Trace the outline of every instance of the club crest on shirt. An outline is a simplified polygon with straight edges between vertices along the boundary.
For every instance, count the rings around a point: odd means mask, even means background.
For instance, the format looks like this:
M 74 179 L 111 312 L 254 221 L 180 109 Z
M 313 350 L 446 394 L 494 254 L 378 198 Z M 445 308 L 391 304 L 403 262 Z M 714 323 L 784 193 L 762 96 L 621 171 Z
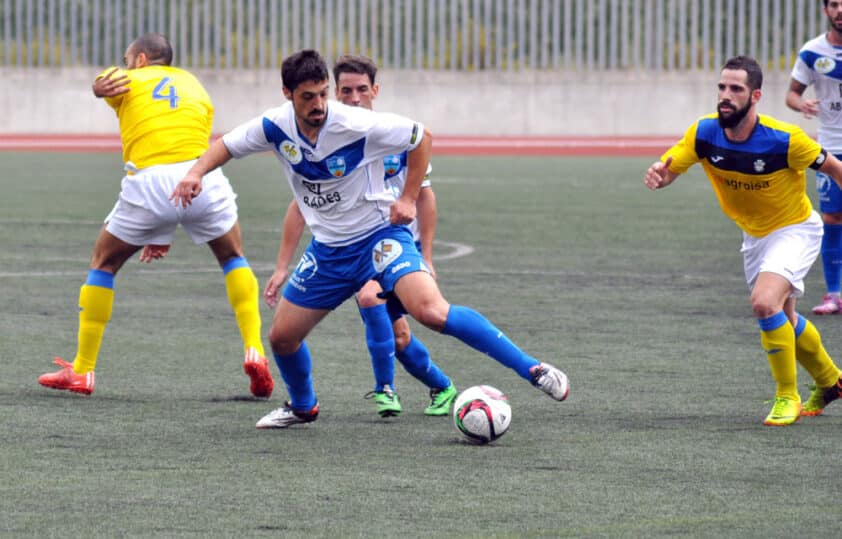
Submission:
M 346 168 L 346 163 L 345 159 L 341 156 L 332 156 L 327 158 L 326 164 L 332 176 L 337 177 L 341 177 L 345 174 Z
M 372 261 L 376 272 L 380 273 L 402 254 L 402 247 L 400 243 L 392 239 L 384 239 L 377 243 L 372 252 Z
M 301 150 L 295 143 L 289 140 L 284 140 L 279 146 L 280 153 L 293 165 L 300 163 L 302 161 L 303 157 Z
M 754 170 L 759 173 L 763 172 L 765 168 L 766 164 L 762 159 L 758 159 L 753 162 L 753 164 Z
M 815 62 L 813 67 L 818 73 L 825 74 L 829 73 L 834 70 L 836 62 L 832 59 L 827 57 L 819 57 Z
M 401 164 L 400 155 L 389 155 L 384 158 L 384 169 L 386 174 L 390 176 L 397 174 L 401 168 Z

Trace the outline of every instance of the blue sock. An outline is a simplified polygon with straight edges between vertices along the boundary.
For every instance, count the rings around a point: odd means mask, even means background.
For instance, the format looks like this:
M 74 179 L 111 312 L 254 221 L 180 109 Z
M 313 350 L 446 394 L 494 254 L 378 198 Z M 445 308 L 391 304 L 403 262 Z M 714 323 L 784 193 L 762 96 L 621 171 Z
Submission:
M 290 355 L 283 355 L 273 354 L 276 362 L 286 386 L 289 395 L 292 408 L 298 411 L 309 411 L 317 402 L 312 382 L 312 361 L 306 342 L 302 341 L 301 345 L 297 351 Z
M 366 328 L 366 342 L 371 358 L 372 367 L 375 380 L 375 391 L 383 391 L 383 386 L 387 384 L 394 389 L 394 375 L 395 343 L 392 325 L 385 303 L 371 307 L 361 308 L 359 310 Z
M 519 349 L 506 335 L 487 320 L 484 316 L 470 308 L 463 306 L 451 305 L 442 333 L 455 337 L 475 349 L 490 356 L 505 366 L 514 370 L 524 379 L 532 381 L 528 370 L 539 362 Z
M 837 225 L 825 224 L 821 247 L 821 251 L 822 263 L 827 292 L 839 293 L 841 289 L 840 275 L 842 275 L 842 225 Z
M 424 344 L 412 334 L 409 344 L 403 350 L 396 353 L 396 356 L 408 373 L 432 389 L 445 389 L 450 386 L 451 381 L 439 367 L 432 361 L 429 353 Z

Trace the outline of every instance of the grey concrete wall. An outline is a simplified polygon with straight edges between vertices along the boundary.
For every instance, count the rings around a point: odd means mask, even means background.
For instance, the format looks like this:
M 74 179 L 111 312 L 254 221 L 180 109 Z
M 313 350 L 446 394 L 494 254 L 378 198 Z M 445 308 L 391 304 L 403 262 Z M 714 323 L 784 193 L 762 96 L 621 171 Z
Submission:
M 386 71 L 378 75 L 381 90 L 376 109 L 404 114 L 427 124 L 433 133 L 442 135 L 595 136 L 678 135 L 697 117 L 715 110 L 717 73 L 563 72 L 481 73 L 401 71 Z M 109 107 L 92 96 L 90 86 L 97 70 L 88 68 L 40 69 L 0 68 L 0 133 L 106 134 L 118 132 L 116 118 Z M 278 71 L 199 71 L 195 74 L 204 82 L 216 106 L 215 132 L 222 133 L 284 101 Z M 789 78 L 788 73 L 775 73 L 766 76 L 760 112 L 801 125 L 811 134 L 816 126 L 785 107 L 784 100 Z

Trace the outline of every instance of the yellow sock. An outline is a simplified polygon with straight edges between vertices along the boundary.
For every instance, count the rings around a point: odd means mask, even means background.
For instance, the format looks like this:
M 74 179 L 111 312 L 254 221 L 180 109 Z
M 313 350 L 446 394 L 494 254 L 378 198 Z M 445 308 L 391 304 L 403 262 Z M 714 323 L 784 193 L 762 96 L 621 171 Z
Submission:
M 842 374 L 823 346 L 820 334 L 817 329 L 810 321 L 799 315 L 798 323 L 795 330 L 796 338 L 796 359 L 810 373 L 819 388 L 826 388 L 834 385 Z
M 796 380 L 795 335 L 794 330 L 784 312 L 780 312 L 765 319 L 759 320 L 761 331 L 761 344 L 766 352 L 772 374 L 776 382 L 776 396 L 800 401 Z
M 112 311 L 114 294 L 113 289 L 113 274 L 98 270 L 90 270 L 85 284 L 81 287 L 79 297 L 79 322 L 77 352 L 73 364 L 74 371 L 78 374 L 82 374 L 95 370 L 98 354 L 105 328 L 110 319 Z
M 244 346 L 244 350 L 250 347 L 256 348 L 260 355 L 265 357 L 261 336 L 261 320 L 259 310 L 259 298 L 258 281 L 244 258 L 238 257 L 227 262 L 223 268 L 228 299 L 236 318 Z

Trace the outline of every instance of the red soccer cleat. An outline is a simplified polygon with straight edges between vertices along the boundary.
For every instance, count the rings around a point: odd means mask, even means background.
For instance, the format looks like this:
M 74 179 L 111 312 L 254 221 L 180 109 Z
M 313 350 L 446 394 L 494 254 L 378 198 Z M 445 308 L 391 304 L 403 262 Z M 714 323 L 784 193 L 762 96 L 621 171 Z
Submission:
M 73 365 L 59 357 L 54 357 L 54 363 L 62 368 L 58 371 L 44 374 L 38 377 L 38 382 L 43 386 L 59 390 L 66 390 L 77 393 L 88 395 L 92 394 L 95 386 L 95 372 L 91 371 L 83 374 L 77 374 L 73 369 Z
M 269 367 L 269 363 L 267 359 L 259 355 L 255 348 L 249 347 L 246 351 L 243 367 L 246 374 L 250 377 L 251 381 L 250 389 L 252 394 L 257 397 L 262 397 L 266 398 L 270 397 L 274 387 L 274 382 Z

